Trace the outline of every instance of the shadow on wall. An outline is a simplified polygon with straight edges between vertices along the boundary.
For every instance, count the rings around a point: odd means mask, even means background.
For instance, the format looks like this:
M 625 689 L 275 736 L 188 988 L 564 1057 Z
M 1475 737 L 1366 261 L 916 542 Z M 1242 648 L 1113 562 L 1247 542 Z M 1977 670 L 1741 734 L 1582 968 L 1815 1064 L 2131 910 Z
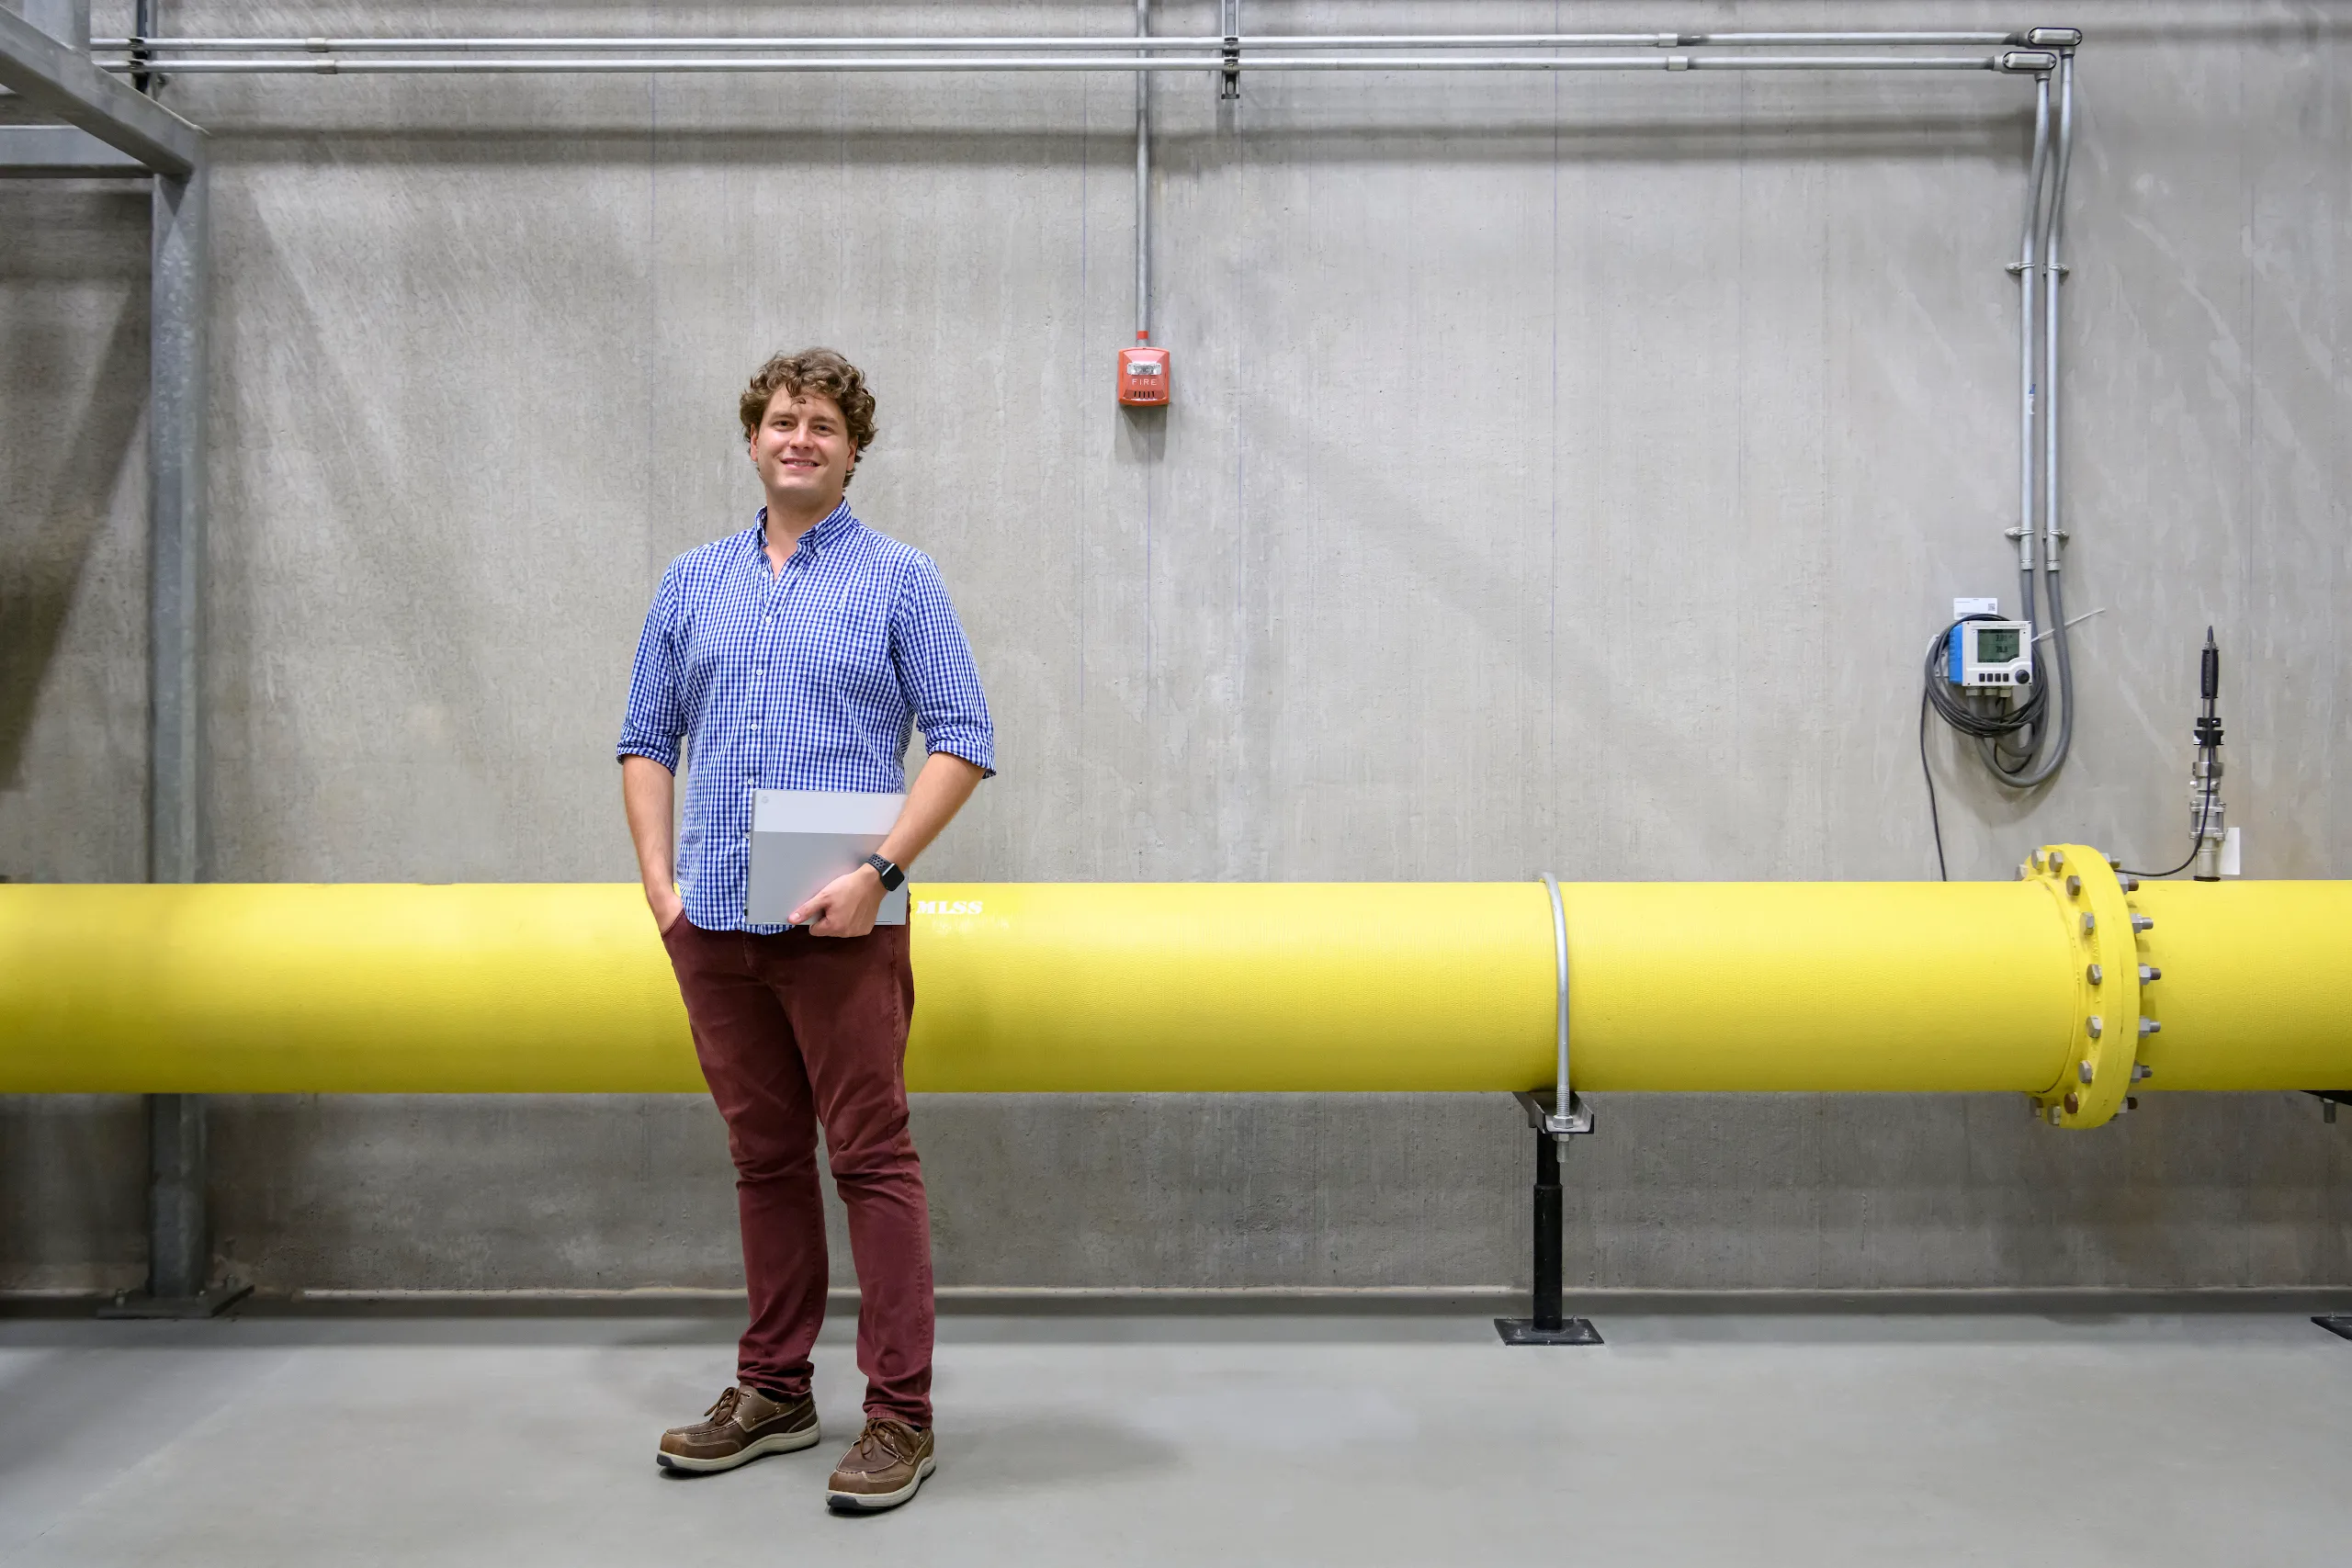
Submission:
M 0 266 L 0 384 L 67 389 L 51 407 L 12 410 L 8 440 L 0 448 L 0 789 L 21 785 L 39 695 L 124 469 L 143 460 L 137 444 L 147 391 L 148 332 L 145 289 L 149 199 L 144 190 L 93 190 L 78 183 L 8 193 L 0 228 L 12 235 Z

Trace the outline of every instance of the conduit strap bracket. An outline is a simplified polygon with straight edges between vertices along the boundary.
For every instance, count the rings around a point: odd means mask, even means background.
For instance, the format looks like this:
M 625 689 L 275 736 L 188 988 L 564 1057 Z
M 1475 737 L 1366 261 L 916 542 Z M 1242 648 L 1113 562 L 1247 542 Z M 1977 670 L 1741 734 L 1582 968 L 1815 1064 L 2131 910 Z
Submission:
M 2039 1115 L 2054 1126 L 2077 1129 L 2098 1128 L 2130 1108 L 2132 1085 L 2143 1076 L 2141 1048 L 2162 1026 L 2144 1014 L 2143 958 L 2144 918 L 2138 915 L 2109 858 L 2090 847 L 2069 844 L 2041 847 L 2020 867 L 2019 877 L 2045 886 L 2062 919 L 2071 955 L 2074 1006 L 2064 1065 L 2057 1081 L 2033 1096 Z M 2153 982 L 2157 972 L 2149 968 L 2144 978 Z
M 1556 879 L 1547 872 L 1541 876 L 1549 902 L 1555 963 L 1555 1084 L 1547 1100 L 1543 1090 L 1518 1093 L 1518 1097 L 1534 1130 L 1562 1139 L 1593 1132 L 1593 1113 L 1573 1091 L 1570 1081 L 1569 1006 L 1569 964 L 1564 898 Z

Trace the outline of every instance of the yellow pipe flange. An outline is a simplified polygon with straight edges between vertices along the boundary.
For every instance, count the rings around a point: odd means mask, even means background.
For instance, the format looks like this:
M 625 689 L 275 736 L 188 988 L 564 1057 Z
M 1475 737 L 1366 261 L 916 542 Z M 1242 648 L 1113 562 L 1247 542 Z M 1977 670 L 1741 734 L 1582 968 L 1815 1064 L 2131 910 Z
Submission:
M 2067 844 L 2040 848 L 2019 871 L 2020 878 L 2044 885 L 2063 915 L 2075 957 L 2076 998 L 2068 1053 L 2059 1080 L 2034 1097 L 2041 1114 L 2054 1126 L 2079 1129 L 2101 1127 L 2124 1109 L 2133 1082 L 2143 1027 L 2137 916 L 2113 866 L 2103 853 L 2086 846 Z

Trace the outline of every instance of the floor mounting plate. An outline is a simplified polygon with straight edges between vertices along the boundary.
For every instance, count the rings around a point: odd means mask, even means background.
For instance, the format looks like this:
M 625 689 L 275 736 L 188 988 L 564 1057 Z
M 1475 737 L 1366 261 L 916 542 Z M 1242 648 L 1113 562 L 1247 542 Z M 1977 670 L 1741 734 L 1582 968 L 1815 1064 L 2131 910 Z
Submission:
M 1559 1328 L 1541 1328 L 1532 1318 L 1496 1318 L 1494 1323 L 1502 1342 L 1510 1346 L 1591 1346 L 1605 1343 L 1599 1332 L 1587 1318 L 1566 1317 Z

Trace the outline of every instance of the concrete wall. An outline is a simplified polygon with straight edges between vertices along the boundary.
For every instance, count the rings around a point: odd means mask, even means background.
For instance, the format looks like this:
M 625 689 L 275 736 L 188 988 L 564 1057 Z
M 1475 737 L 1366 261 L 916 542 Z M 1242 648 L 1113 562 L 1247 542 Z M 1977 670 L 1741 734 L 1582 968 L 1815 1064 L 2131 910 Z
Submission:
M 2014 250 L 2030 90 L 1998 77 L 1251 77 L 1238 106 L 1200 79 L 1161 83 L 1157 316 L 1178 389 L 1166 413 L 1122 413 L 1109 395 L 1113 350 L 1131 338 L 1131 82 L 1110 78 L 181 79 L 166 96 L 217 137 L 209 874 L 220 879 L 620 879 L 632 874 L 609 754 L 637 624 L 663 562 L 741 522 L 758 498 L 730 423 L 733 392 L 765 349 L 822 341 L 858 358 L 880 389 L 882 434 L 852 492 L 865 517 L 938 556 L 972 635 L 1000 724 L 1003 770 L 923 868 L 970 878 L 1912 878 L 1934 874 L 1915 732 L 1920 648 L 1955 593 L 2014 593 Z M 2194 647 L 2211 622 L 2228 650 L 2229 799 L 2252 875 L 2345 875 L 2346 457 L 2350 15 L 2335 5 L 1497 4 L 1445 6 L 1460 29 L 2076 23 L 2086 28 L 2067 329 L 2071 600 L 2082 707 L 2075 761 L 2042 799 L 2004 798 L 1934 736 L 1953 874 L 1997 876 L 2031 843 L 2083 838 L 2154 862 L 2182 842 Z M 1587 1283 L 1687 1286 L 2290 1284 L 2352 1281 L 2348 1137 L 2291 1096 L 2165 1101 L 2095 1136 L 2053 1134 L 2010 1099 L 1613 1098 L 1577 1156 L 1572 1269 Z M 1261 1098 L 925 1100 L 916 1117 L 937 1201 L 942 1281 L 1000 1284 L 1476 1284 L 1523 1277 L 1525 1135 L 1504 1100 Z M 62 880 L 137 875 L 141 667 L 136 413 L 143 232 L 136 197 L 76 186 L 0 190 L 2 514 L 0 874 Z M 214 1198 L 228 1267 L 277 1287 L 716 1284 L 733 1278 L 731 1203 L 717 1119 L 698 1100 L 222 1100 Z M 0 1286 L 125 1283 L 138 1274 L 136 1102 L 16 1100 L 0 1107 Z M 641 7 L 185 7 L 196 31 L 1124 31 L 1122 5 Z M 1429 6 L 1249 0 L 1253 30 L 1430 28 Z M 1163 29 L 1207 31 L 1214 6 L 1168 4 Z

